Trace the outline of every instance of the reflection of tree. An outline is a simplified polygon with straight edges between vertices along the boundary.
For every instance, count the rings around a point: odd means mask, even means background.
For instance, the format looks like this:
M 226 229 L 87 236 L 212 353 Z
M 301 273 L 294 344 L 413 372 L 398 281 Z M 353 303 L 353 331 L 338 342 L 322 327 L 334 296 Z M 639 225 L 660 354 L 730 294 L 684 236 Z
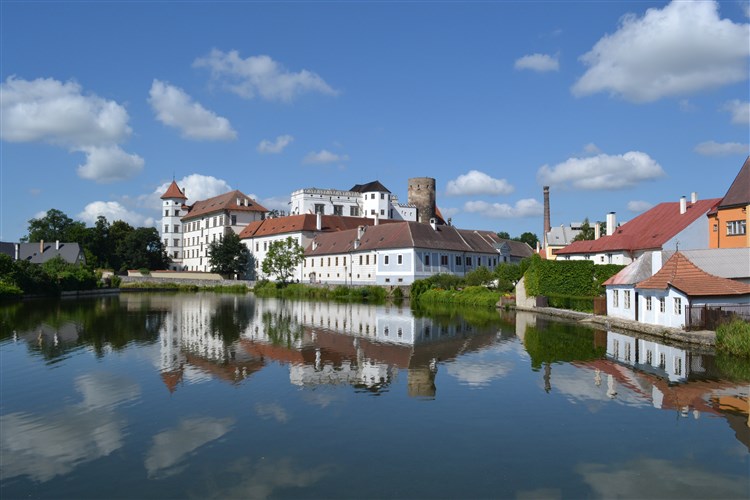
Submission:
M 287 347 L 291 347 L 293 343 L 302 338 L 304 327 L 299 323 L 294 321 L 290 311 L 282 307 L 275 311 L 268 310 L 263 313 L 261 318 L 265 333 L 274 345 L 283 345 Z
M 247 303 L 238 301 L 233 297 L 222 297 L 209 318 L 209 330 L 211 334 L 220 336 L 226 344 L 230 344 L 238 339 L 242 333 L 246 330 L 252 319 L 254 314 L 254 309 Z
M 582 328 L 578 325 L 555 322 L 540 322 L 538 327 L 527 326 L 524 338 L 525 347 L 531 358 L 532 368 L 538 371 L 543 364 L 562 362 L 594 360 L 604 358 L 607 347 L 595 345 L 595 331 Z
M 54 359 L 81 345 L 91 345 L 99 356 L 103 355 L 105 345 L 115 349 L 120 349 L 132 342 L 140 342 L 151 343 L 157 340 L 165 312 L 151 310 L 146 301 L 139 310 L 129 310 L 119 301 L 119 297 L 102 297 L 93 299 L 61 300 L 38 300 L 11 304 L 0 308 L 0 328 L 2 339 L 12 337 L 14 333 L 23 338 L 30 340 L 29 345 L 32 350 L 40 353 L 47 359 Z
M 510 322 L 504 319 L 500 312 L 495 309 L 489 309 L 478 307 L 455 306 L 444 304 L 424 304 L 412 302 L 411 307 L 412 313 L 415 318 L 419 318 L 424 317 L 429 318 L 438 326 L 448 326 L 457 324 L 463 321 L 472 326 L 480 328 L 499 330 L 503 324 L 511 330 L 514 330 L 514 322 Z

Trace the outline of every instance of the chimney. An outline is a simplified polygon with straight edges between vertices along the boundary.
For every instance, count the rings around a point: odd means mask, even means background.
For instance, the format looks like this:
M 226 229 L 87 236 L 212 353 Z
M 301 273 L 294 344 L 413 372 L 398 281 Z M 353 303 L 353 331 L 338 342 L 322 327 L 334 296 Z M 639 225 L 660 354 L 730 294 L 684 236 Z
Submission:
M 363 236 L 365 232 L 366 228 L 365 226 L 361 225 L 357 227 L 357 240 L 360 240 Z
M 545 236 L 550 232 L 551 228 L 550 210 L 549 193 L 549 186 L 543 186 L 544 206 L 544 234 Z
M 15 246 L 15 260 L 20 260 L 20 243 L 16 243 Z
M 596 222 L 594 225 L 594 239 L 597 240 L 601 237 L 601 226 L 600 222 Z
M 55 249 L 59 251 L 60 248 L 60 244 L 59 240 L 56 240 Z
M 680 198 L 680 213 L 681 215 L 686 213 L 687 209 L 687 203 L 685 195 Z
M 435 218 L 430 218 L 429 223 L 433 230 L 437 230 L 437 219 Z
M 312 250 L 314 251 L 318 248 L 319 244 L 316 240 L 313 240 L 312 243 Z
M 321 231 L 322 229 L 322 214 L 318 212 L 316 215 L 316 229 L 317 231 Z
M 697 201 L 697 192 L 692 192 L 691 195 L 691 204 L 695 204 Z
M 40 240 L 39 253 L 40 255 L 43 254 L 44 248 L 44 240 Z
M 652 252 L 652 268 L 651 270 L 652 276 L 658 272 L 662 268 L 663 264 L 662 259 L 662 252 L 659 250 Z
M 374 219 L 374 224 L 375 226 L 379 225 L 379 215 L 377 214 L 375 214 Z
M 613 235 L 616 227 L 616 213 L 614 212 L 609 212 L 606 217 L 606 232 L 607 236 Z
M 360 242 L 359 238 L 356 238 L 353 243 L 353 247 L 355 250 L 359 248 Z

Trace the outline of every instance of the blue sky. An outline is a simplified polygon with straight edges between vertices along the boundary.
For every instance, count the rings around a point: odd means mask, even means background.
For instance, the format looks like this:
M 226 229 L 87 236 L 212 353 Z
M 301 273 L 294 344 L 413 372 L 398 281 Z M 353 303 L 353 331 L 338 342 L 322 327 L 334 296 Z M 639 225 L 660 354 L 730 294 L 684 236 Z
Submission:
M 408 177 L 436 177 L 438 207 L 460 227 L 542 235 L 542 185 L 550 185 L 553 226 L 585 219 L 602 220 L 609 211 L 624 222 L 653 205 L 697 191 L 700 198 L 723 196 L 747 156 L 750 131 L 748 64 L 750 57 L 749 2 L 248 2 L 19 2 L 1 1 L 0 239 L 13 242 L 25 234 L 29 220 L 54 207 L 90 225 L 100 215 L 138 225 L 158 224 L 161 192 L 174 177 L 193 201 L 238 188 L 269 208 L 285 209 L 292 191 L 305 187 L 344 189 L 378 179 L 405 203 Z

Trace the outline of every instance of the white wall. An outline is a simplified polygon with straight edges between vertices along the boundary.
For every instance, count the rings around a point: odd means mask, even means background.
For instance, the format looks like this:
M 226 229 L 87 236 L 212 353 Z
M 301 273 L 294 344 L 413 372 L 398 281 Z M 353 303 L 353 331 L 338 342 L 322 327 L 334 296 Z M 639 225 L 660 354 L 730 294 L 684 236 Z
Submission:
M 608 316 L 630 320 L 636 320 L 636 311 L 635 290 L 633 285 L 623 285 L 613 286 L 606 286 L 607 312 Z M 629 301 L 626 299 L 629 293 Z

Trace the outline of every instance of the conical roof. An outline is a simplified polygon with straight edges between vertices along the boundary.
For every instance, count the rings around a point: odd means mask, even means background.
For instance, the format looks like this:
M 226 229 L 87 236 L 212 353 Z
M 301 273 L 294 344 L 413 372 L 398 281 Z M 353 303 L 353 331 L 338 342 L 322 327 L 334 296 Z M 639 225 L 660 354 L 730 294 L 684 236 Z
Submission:
M 161 197 L 161 199 L 180 199 L 187 200 L 187 198 L 182 190 L 178 187 L 177 183 L 173 180 L 169 186 L 167 190 Z

